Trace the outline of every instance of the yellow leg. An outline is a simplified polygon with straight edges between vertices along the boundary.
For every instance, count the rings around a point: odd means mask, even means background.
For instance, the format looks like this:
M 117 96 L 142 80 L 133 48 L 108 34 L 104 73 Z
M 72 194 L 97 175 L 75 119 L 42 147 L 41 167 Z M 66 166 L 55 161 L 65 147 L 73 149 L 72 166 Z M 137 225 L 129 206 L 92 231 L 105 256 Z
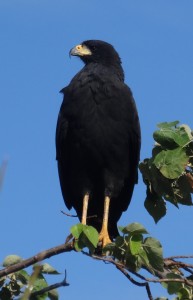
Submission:
M 104 247 L 108 244 L 112 242 L 110 239 L 108 232 L 108 218 L 109 214 L 110 198 L 107 196 L 106 195 L 104 202 L 104 209 L 103 220 L 102 227 L 101 231 L 99 235 L 99 242 L 102 242 L 102 247 Z
M 84 198 L 83 199 L 83 207 L 82 212 L 81 223 L 84 225 L 86 225 L 87 216 L 88 204 L 89 198 L 89 194 L 85 194 Z M 73 242 L 76 240 L 74 239 L 72 234 L 70 234 L 66 239 L 65 243 L 69 242 L 73 237 Z
M 87 194 L 86 194 L 83 199 L 83 203 L 82 216 L 81 223 L 84 225 L 86 225 L 87 217 L 88 203 L 89 199 L 89 195 Z

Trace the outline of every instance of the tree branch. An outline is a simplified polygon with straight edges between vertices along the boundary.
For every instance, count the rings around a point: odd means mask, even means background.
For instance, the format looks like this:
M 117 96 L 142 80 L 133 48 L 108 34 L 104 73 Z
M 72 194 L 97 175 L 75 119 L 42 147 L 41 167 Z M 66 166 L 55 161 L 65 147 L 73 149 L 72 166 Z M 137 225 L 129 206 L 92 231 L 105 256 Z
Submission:
M 73 215 L 65 212 L 61 210 L 61 213 L 68 217 L 77 218 L 79 217 L 77 215 Z
M 173 256 L 165 258 L 165 260 L 170 260 L 184 258 L 184 259 L 189 258 L 193 258 L 193 255 L 181 255 L 177 256 Z
M 180 261 L 176 261 L 172 259 L 173 260 L 164 259 L 164 264 L 168 267 L 176 266 L 182 268 L 188 268 L 186 267 L 190 268 L 193 268 L 193 264 L 188 264 Z
M 136 281 L 132 278 L 129 275 L 128 279 L 133 283 L 139 286 L 145 286 L 145 283 L 149 282 L 149 283 L 153 282 L 152 283 L 173 282 L 179 282 L 184 283 L 189 286 L 192 287 L 193 287 L 193 281 L 191 281 L 186 278 L 162 278 L 158 279 L 154 278 L 148 278 L 141 275 L 135 272 L 131 272 L 136 276 L 139 277 L 145 281 L 146 282 L 142 283 Z M 82 253 L 95 259 L 110 263 L 114 265 L 120 270 L 124 269 L 124 271 L 128 274 L 128 270 L 129 272 L 131 271 L 126 269 L 124 265 L 118 262 L 117 262 L 113 259 L 108 257 L 95 255 L 90 255 L 89 253 L 82 251 Z M 151 273 L 146 267 L 145 269 Z
M 22 261 L 23 262 L 18 263 L 0 270 L 0 278 L 25 268 L 43 260 L 59 254 L 61 253 L 73 251 L 74 249 L 74 247 L 73 242 L 69 242 L 49 249 L 41 252 L 37 254 L 32 257 Z
M 152 296 L 148 282 L 139 282 L 132 278 L 126 270 L 123 264 L 116 262 L 111 258 L 103 257 L 96 255 L 91 255 L 86 252 L 82 251 L 83 254 L 91 257 L 98 260 L 102 260 L 102 261 L 110 263 L 116 266 L 117 269 L 132 283 L 136 285 L 141 287 L 145 287 L 149 298 L 149 300 L 153 300 L 153 296 Z M 132 273 L 145 281 L 146 281 L 146 278 L 142 276 L 141 275 L 134 272 L 132 272 Z
M 65 212 L 61 210 L 61 213 L 68 217 L 77 218 L 78 218 L 78 215 L 73 215 Z M 87 219 L 95 218 L 98 216 L 96 215 L 90 215 L 92 216 L 87 216 Z
M 38 291 L 32 293 L 31 295 L 32 297 L 36 296 L 41 295 L 54 289 L 56 289 L 60 287 L 70 286 L 69 285 L 69 283 L 67 283 L 67 273 L 65 269 L 65 277 L 63 281 L 59 283 L 53 284 L 49 286 Z
M 116 266 L 118 270 L 120 270 L 124 276 L 127 276 L 125 277 L 131 281 L 129 282 L 131 282 L 136 285 L 138 286 L 145 287 L 148 295 L 149 300 L 153 300 L 153 296 L 152 296 L 150 288 L 148 282 L 144 282 L 142 283 L 138 282 L 132 278 L 129 274 L 125 269 L 120 267 L 121 266 Z
M 95 259 L 103 261 L 103 262 L 112 264 L 132 283 L 138 286 L 145 287 L 148 295 L 149 300 L 153 300 L 153 298 L 150 290 L 149 283 L 154 282 L 152 283 L 173 282 L 180 282 L 185 284 L 193 288 L 193 281 L 189 280 L 185 277 L 181 278 L 166 278 L 165 271 L 160 274 L 154 273 L 159 278 L 148 278 L 138 273 L 128 270 L 124 265 L 124 264 L 115 260 L 111 257 L 102 256 L 94 254 L 92 255 L 87 252 L 82 251 L 83 254 Z M 70 235 L 66 242 L 60 245 L 41 252 L 29 258 L 18 263 L 0 270 L 0 278 L 23 269 L 43 260 L 62 253 L 69 252 L 74 250 L 74 240 L 71 239 L 73 235 Z M 175 256 L 164 259 L 164 263 L 168 274 L 172 271 L 169 269 L 175 266 L 181 268 L 191 273 L 193 268 L 193 264 L 187 264 L 183 262 L 179 261 L 175 261 L 174 259 L 185 258 L 193 258 L 193 254 L 189 256 Z M 35 292 L 34 291 L 35 295 L 39 295 L 61 286 L 65 286 L 70 285 L 66 281 L 66 274 L 63 281 L 59 283 L 50 286 L 45 289 Z M 143 281 L 144 282 L 140 282 L 134 279 L 129 273 L 129 272 Z M 154 275 L 151 271 L 144 266 L 144 268 L 150 273 Z

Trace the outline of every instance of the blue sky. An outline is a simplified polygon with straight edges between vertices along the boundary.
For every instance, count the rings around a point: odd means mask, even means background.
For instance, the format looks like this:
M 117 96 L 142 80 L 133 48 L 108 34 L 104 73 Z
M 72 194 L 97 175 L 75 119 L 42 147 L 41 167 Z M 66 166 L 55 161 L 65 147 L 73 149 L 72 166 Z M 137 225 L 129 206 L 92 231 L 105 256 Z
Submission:
M 1 103 L 0 118 L 0 162 L 7 158 L 8 164 L 0 199 L 1 216 L 0 220 L 1 232 L 0 262 L 8 254 L 17 254 L 26 258 L 40 251 L 62 243 L 76 220 L 64 216 L 60 213 L 61 209 L 67 211 L 64 205 L 60 189 L 55 158 L 55 129 L 58 112 L 62 99 L 59 90 L 68 84 L 71 79 L 83 65 L 77 58 L 69 59 L 68 52 L 75 45 L 86 39 L 100 39 L 112 43 L 121 56 L 127 84 L 131 87 L 138 107 L 142 130 L 142 145 L 141 160 L 150 156 L 153 143 L 152 134 L 158 122 L 178 120 L 193 127 L 192 114 L 193 78 L 193 1 L 170 0 L 166 1 L 156 0 L 88 1 L 15 0 L 0 0 L 0 7 L 0 99 Z M 145 290 L 132 285 L 116 270 L 111 266 L 96 262 L 80 254 L 70 253 L 49 259 L 49 263 L 62 272 L 67 269 L 70 286 L 59 290 L 61 299 L 79 299 L 91 300 L 104 299 L 132 299 L 139 300 L 147 298 Z M 143 224 L 153 236 L 160 240 L 164 248 L 164 255 L 193 254 L 193 245 L 189 231 L 192 226 L 193 208 L 181 206 L 179 210 L 169 204 L 167 216 L 156 225 L 144 208 L 145 188 L 141 180 L 136 188 L 132 202 L 128 210 L 122 217 L 119 224 L 124 225 L 135 221 Z M 154 297 L 167 294 L 163 288 L 154 284 L 152 290 Z M 52 280 L 61 281 L 57 277 Z

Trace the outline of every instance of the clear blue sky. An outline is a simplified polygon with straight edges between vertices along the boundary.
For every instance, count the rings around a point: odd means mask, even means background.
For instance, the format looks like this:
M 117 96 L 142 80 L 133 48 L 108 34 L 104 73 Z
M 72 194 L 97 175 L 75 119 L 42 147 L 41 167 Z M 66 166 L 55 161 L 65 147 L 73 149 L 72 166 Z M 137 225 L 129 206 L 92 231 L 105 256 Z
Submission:
M 0 212 L 1 241 L 0 262 L 8 254 L 17 254 L 25 258 L 33 255 L 41 250 L 63 243 L 70 227 L 76 220 L 64 216 L 60 213 L 61 209 L 67 211 L 64 205 L 60 189 L 55 158 L 55 129 L 58 112 L 62 99 L 59 90 L 68 84 L 71 79 L 83 65 L 77 58 L 69 59 L 68 52 L 75 45 L 86 39 L 100 39 L 112 43 L 121 56 L 127 83 L 132 89 L 138 107 L 142 130 L 142 145 L 141 160 L 150 156 L 153 143 L 152 134 L 158 122 L 178 120 L 193 127 L 192 114 L 193 78 L 193 0 L 145 0 L 99 1 L 83 0 L 65 1 L 37 0 L 0 0 L 0 140 L 1 138 L 0 161 L 8 158 L 8 165 L 2 191 L 0 197 Z M 96 300 L 100 299 L 147 299 L 145 290 L 132 285 L 113 267 L 87 258 L 80 254 L 70 253 L 50 259 L 50 263 L 62 272 L 67 269 L 70 286 L 59 290 L 62 299 L 73 299 Z M 125 225 L 135 221 L 143 224 L 153 236 L 160 240 L 164 248 L 164 255 L 193 254 L 193 245 L 189 231 L 192 226 L 193 208 L 181 206 L 179 210 L 169 204 L 167 216 L 156 225 L 144 209 L 145 189 L 141 179 L 136 189 L 129 210 L 122 216 L 119 225 Z M 167 294 L 160 285 L 153 285 L 152 289 L 154 297 Z M 54 277 L 55 282 L 62 279 Z

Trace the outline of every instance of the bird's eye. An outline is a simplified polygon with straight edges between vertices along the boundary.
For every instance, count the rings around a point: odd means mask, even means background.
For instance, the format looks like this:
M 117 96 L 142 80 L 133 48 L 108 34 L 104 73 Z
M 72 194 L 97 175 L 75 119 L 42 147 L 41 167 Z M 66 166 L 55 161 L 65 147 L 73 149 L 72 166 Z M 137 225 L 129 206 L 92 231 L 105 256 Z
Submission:
M 81 45 L 77 45 L 76 48 L 77 50 L 81 50 L 82 46 Z
M 96 46 L 92 46 L 91 49 L 93 51 L 97 50 L 96 49 Z

